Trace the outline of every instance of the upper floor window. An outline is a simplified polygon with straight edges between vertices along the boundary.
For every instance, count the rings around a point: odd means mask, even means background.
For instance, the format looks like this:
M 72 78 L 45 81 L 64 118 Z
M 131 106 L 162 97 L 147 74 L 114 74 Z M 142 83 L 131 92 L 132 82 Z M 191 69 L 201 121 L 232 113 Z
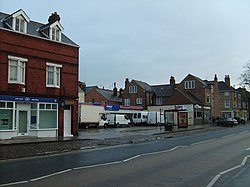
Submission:
M 14 19 L 15 25 L 14 26 L 14 30 L 21 32 L 26 33 L 26 29 L 27 23 L 21 15 L 19 16 Z
M 225 96 L 229 96 L 230 95 L 229 92 L 225 92 L 224 94 Z
M 124 105 L 126 106 L 130 106 L 130 99 L 128 98 L 129 99 L 124 99 Z
M 137 93 L 137 86 L 129 86 L 129 93 Z
M 195 87 L 195 81 L 193 80 L 189 81 L 185 81 L 185 89 L 194 89 Z
M 61 41 L 61 32 L 57 26 L 56 26 L 52 28 L 52 38 L 50 39 L 57 41 Z
M 230 108 L 230 102 L 231 101 L 227 100 L 225 101 L 224 102 L 224 107 L 226 108 Z
M 157 99 L 156 97 L 156 105 L 162 105 L 162 97 L 158 97 Z
M 62 67 L 62 65 L 54 64 L 50 63 L 46 63 L 46 86 L 49 87 L 58 87 L 59 89 L 60 85 L 60 70 Z
M 136 98 L 136 104 L 142 104 L 142 98 Z
M 9 66 L 8 79 L 8 83 L 12 83 L 25 84 L 25 70 L 26 62 L 29 60 L 22 58 L 18 57 L 8 56 L 9 60 Z
M 210 96 L 207 96 L 207 103 L 210 103 L 211 99 L 210 100 Z

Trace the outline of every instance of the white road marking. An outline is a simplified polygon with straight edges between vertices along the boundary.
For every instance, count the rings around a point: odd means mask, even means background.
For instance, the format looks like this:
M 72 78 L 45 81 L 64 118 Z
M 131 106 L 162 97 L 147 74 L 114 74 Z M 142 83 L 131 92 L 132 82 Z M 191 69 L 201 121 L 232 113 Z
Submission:
M 221 137 L 223 138 L 232 137 L 230 136 L 235 136 L 235 134 L 230 134 L 232 135 L 228 135 Z
M 250 147 L 246 149 L 246 151 L 250 150 Z
M 248 131 L 244 131 L 238 134 L 243 134 L 248 133 Z
M 51 174 L 36 178 L 30 180 L 31 182 L 39 180 L 50 177 L 56 175 L 57 175 L 71 171 L 72 171 L 72 169 L 69 169 L 65 170 L 57 172 Z
M 217 181 L 221 176 L 222 175 L 234 170 L 241 167 L 245 165 L 248 158 L 250 158 L 250 155 L 249 155 L 245 157 L 244 158 L 241 164 L 242 165 L 238 165 L 234 167 L 227 170 L 223 171 L 216 175 L 213 179 L 207 186 L 208 187 L 212 187 Z
M 194 143 L 190 144 L 192 145 L 196 145 L 209 142 L 214 140 L 216 139 L 210 139 L 208 140 L 203 141 Z
M 250 155 L 249 155 L 247 156 L 243 159 L 243 160 L 241 164 L 243 167 L 245 165 L 248 158 L 250 158 Z
M 124 160 L 121 162 L 127 162 L 137 158 L 141 156 L 142 155 L 137 155 L 135 156 Z
M 121 161 L 115 161 L 117 162 L 112 162 L 100 164 L 86 166 L 73 168 L 73 170 L 76 170 L 85 169 L 97 167 L 111 165 L 115 164 L 119 164 L 123 162 Z
M 15 182 L 11 183 L 3 184 L 0 185 L 1 187 L 5 186 L 16 185 L 26 183 L 28 183 L 28 181 L 18 181 L 20 182 Z

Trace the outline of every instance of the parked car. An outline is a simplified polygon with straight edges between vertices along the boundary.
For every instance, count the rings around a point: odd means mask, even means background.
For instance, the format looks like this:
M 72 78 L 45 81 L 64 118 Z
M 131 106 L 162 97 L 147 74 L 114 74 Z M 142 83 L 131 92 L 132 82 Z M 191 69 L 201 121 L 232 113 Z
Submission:
M 217 125 L 220 126 L 231 126 L 232 127 L 238 125 L 238 121 L 236 119 L 230 118 L 221 118 L 217 121 Z
M 235 121 L 236 119 L 238 123 L 240 124 L 242 124 L 240 123 L 245 124 L 245 122 L 246 122 L 244 118 L 236 117 L 234 117 Z

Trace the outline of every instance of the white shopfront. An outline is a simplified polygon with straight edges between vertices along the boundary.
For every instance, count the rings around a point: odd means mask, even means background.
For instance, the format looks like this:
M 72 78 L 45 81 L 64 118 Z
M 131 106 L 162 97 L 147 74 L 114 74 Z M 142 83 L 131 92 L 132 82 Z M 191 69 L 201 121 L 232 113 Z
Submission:
M 12 96 L 6 96 L 0 95 L 0 139 L 9 139 L 18 136 L 26 136 L 49 137 L 57 137 L 58 133 L 57 134 L 58 128 L 58 104 L 57 99 L 51 98 L 36 98 L 32 97 Z

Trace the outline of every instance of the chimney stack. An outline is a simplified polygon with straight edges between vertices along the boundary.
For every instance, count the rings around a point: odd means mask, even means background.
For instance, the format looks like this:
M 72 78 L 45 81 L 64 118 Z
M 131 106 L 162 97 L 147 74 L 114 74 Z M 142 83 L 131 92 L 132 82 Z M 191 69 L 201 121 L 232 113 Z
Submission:
M 229 88 L 230 86 L 230 79 L 229 75 L 225 75 L 225 83 Z
M 173 90 L 175 87 L 175 79 L 172 75 L 170 78 L 170 85 Z
M 59 22 L 60 20 L 60 16 L 56 13 L 58 12 L 53 12 L 55 13 L 52 13 L 48 20 L 49 24 L 52 24 L 57 21 Z
M 116 96 L 117 96 L 117 91 L 116 82 L 114 82 L 113 95 Z
M 126 89 L 129 83 L 129 79 L 127 78 L 126 77 L 125 84 L 125 89 Z

